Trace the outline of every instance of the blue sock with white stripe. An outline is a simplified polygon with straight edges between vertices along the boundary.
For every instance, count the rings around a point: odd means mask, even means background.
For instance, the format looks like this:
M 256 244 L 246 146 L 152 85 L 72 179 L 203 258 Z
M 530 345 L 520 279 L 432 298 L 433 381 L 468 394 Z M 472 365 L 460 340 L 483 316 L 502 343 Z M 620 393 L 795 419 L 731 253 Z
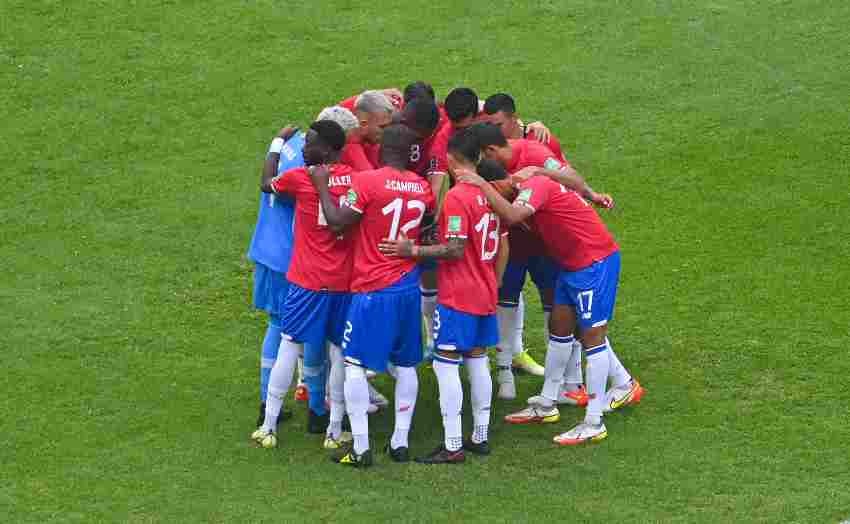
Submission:
M 266 333 L 263 342 L 261 352 L 260 383 L 260 396 L 261 402 L 265 401 L 267 394 L 270 374 L 278 354 L 278 350 L 281 342 L 282 333 L 280 325 L 280 320 L 278 316 L 274 314 L 270 314 Z
M 557 401 L 563 379 L 563 376 L 572 352 L 572 346 L 575 339 L 573 335 L 563 336 L 557 336 L 550 333 L 548 347 L 545 360 L 544 382 L 541 396 L 553 402 Z
M 609 367 L 608 342 L 604 342 L 597 346 L 583 348 L 586 361 L 586 383 L 589 400 L 586 411 L 585 422 L 595 425 L 600 424 L 602 417 L 605 401 Z

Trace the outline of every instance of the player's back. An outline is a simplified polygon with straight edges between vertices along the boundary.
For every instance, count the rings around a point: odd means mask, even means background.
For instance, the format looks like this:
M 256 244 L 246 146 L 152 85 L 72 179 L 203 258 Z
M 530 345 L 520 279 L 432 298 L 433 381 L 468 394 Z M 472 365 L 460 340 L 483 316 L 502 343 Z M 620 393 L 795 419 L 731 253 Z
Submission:
M 385 238 L 396 239 L 403 235 L 415 242 L 419 238 L 420 224 L 425 214 L 434 208 L 434 198 L 429 184 L 418 175 L 410 171 L 400 171 L 388 166 L 375 170 L 355 173 L 352 179 L 352 185 L 346 205 L 363 215 L 354 233 L 354 270 L 351 287 L 352 292 L 368 292 L 388 287 L 415 269 L 417 262 L 412 259 L 388 257 L 379 252 L 378 245 Z
M 533 218 L 534 229 L 541 237 L 549 254 L 563 267 L 571 271 L 576 271 L 603 259 L 619 249 L 613 237 L 591 204 L 574 191 L 568 189 L 554 180 L 541 176 L 535 176 L 521 183 L 518 201 L 528 203 L 535 211 Z
M 508 141 L 513 153 L 510 164 L 506 169 L 511 175 L 523 168 L 532 166 L 539 167 L 549 167 L 544 164 L 550 159 L 558 161 L 555 154 L 546 146 L 534 140 L 524 139 L 510 139 Z
M 501 236 L 504 232 L 498 216 L 492 210 L 481 189 L 472 185 L 461 183 L 452 188 L 446 195 L 440 219 L 440 228 L 442 240 L 447 241 L 453 238 L 462 238 L 466 240 L 463 255 L 457 259 L 442 260 L 438 268 L 438 299 L 439 303 L 460 311 L 476 315 L 489 315 L 496 311 L 498 286 L 496 281 L 495 264 Z

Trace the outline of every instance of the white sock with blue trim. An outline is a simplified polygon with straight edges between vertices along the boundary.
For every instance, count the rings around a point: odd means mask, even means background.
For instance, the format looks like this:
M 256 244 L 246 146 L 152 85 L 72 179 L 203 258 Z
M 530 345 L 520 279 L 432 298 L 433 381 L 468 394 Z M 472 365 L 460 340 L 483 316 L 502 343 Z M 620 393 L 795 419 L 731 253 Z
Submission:
M 280 344 L 277 358 L 270 374 L 268 389 L 266 400 L 265 416 L 262 428 L 269 432 L 275 432 L 278 418 L 283 406 L 284 399 L 292 383 L 294 370 L 302 350 L 302 345 L 283 337 Z
M 458 451 L 462 446 L 462 414 L 463 392 L 458 368 L 459 362 L 436 355 L 434 356 L 433 369 L 437 378 L 439 390 L 439 399 L 443 421 L 445 436 L 445 447 L 450 451 Z
M 609 375 L 612 387 L 622 387 L 630 383 L 632 379 L 630 374 L 621 362 L 614 351 L 609 339 L 606 336 L 606 342 L 608 346 L 609 360 Z
M 587 366 L 587 391 L 589 398 L 585 418 L 585 422 L 590 424 L 597 425 L 601 423 L 605 403 L 607 382 L 609 369 L 609 362 L 608 347 L 606 342 L 597 346 L 586 348 L 584 350 Z
M 344 390 L 345 376 L 345 370 L 344 359 L 341 348 L 331 343 L 329 350 L 330 368 L 328 382 L 328 392 L 330 403 L 329 425 L 327 434 L 337 440 L 340 436 L 342 431 L 342 422 L 345 411 L 345 394 Z
M 564 387 L 566 391 L 575 391 L 582 385 L 584 381 L 582 369 L 582 347 L 580 341 L 574 341 L 571 354 L 565 369 L 564 378 Z
M 472 441 L 477 444 L 488 440 L 488 431 L 490 419 L 491 401 L 493 393 L 493 387 L 488 358 L 485 354 L 479 357 L 465 357 L 464 362 L 468 372 L 470 388 L 470 396 L 473 418 L 473 430 Z
M 550 335 L 545 361 L 544 383 L 542 389 L 541 396 L 553 402 L 557 401 L 565 370 L 572 351 L 572 346 L 575 339 L 573 335 L 562 337 L 554 335 Z
M 418 391 L 418 376 L 414 367 L 409 367 L 395 366 L 395 375 L 396 379 L 395 394 L 395 425 L 390 444 L 393 449 L 397 449 L 401 447 L 408 447 L 408 435 L 414 412 Z
M 369 449 L 368 428 L 368 421 L 369 391 L 365 371 L 361 366 L 345 363 L 345 372 L 344 392 L 346 408 L 351 425 L 355 453 L 359 455 Z

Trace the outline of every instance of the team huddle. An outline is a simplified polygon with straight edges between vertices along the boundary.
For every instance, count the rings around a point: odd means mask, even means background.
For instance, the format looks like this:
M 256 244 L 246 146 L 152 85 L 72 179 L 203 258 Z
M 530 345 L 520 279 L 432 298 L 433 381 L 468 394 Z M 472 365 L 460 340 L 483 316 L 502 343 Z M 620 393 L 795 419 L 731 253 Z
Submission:
M 482 102 L 471 88 L 454 88 L 440 104 L 429 84 L 415 81 L 404 89 L 369 90 L 322 110 L 306 132 L 287 126 L 272 141 L 262 172 L 259 217 L 248 255 L 255 264 L 254 305 L 270 314 L 262 351 L 260 418 L 251 438 L 264 448 L 275 447 L 285 399 L 298 374 L 295 398 L 308 401 L 308 431 L 325 434 L 324 447 L 334 451 L 333 460 L 346 466 L 369 467 L 374 460 L 369 434 L 369 415 L 390 404 L 369 382 L 377 372 L 394 377 L 394 432 L 383 448 L 393 462 L 410 461 L 408 438 L 419 391 L 417 365 L 428 359 L 437 378 L 444 442 L 416 461 L 428 464 L 463 463 L 466 453 L 490 454 L 489 429 L 494 387 L 487 350 L 496 347 L 498 399 L 515 399 L 514 367 L 544 377 L 540 394 L 529 398 L 527 407 L 504 418 L 510 424 L 547 424 L 560 420 L 559 404 L 586 408 L 584 421 L 553 439 L 560 445 L 575 445 L 607 438 L 603 414 L 640 401 L 645 391 L 620 362 L 606 334 L 613 313 L 620 271 L 620 249 L 593 207 L 611 208 L 612 197 L 593 191 L 568 163 L 557 140 L 542 123 L 522 124 L 513 97 L 498 93 Z M 543 303 L 548 343 L 544 366 L 537 364 L 523 348 L 524 301 L 521 295 L 527 274 L 533 279 Z M 473 428 L 467 439 L 462 434 L 463 393 L 459 365 L 467 368 Z

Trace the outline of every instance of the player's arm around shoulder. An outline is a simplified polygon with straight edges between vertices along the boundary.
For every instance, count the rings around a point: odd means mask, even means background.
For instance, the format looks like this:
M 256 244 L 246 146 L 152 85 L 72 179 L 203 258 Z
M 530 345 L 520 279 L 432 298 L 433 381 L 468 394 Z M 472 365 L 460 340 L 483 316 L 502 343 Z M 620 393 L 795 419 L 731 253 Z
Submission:
M 353 204 L 357 199 L 357 193 L 354 185 L 355 177 L 342 206 L 338 206 L 331 195 L 329 188 L 330 173 L 326 165 L 312 166 L 308 171 L 311 183 L 318 193 L 319 202 L 328 225 L 331 230 L 337 233 L 341 232 L 351 225 L 359 221 L 363 212 Z
M 273 192 L 272 181 L 277 176 L 277 170 L 280 159 L 281 152 L 285 144 L 298 130 L 297 126 L 290 125 L 281 129 L 272 141 L 265 159 L 260 184 L 261 191 L 268 193 Z
M 480 188 L 494 212 L 509 226 L 523 221 L 529 217 L 534 213 L 534 208 L 522 205 L 518 205 L 516 201 L 513 204 L 505 199 L 492 184 L 483 179 L 480 175 L 472 171 L 464 169 L 458 169 L 458 182 L 471 184 Z

